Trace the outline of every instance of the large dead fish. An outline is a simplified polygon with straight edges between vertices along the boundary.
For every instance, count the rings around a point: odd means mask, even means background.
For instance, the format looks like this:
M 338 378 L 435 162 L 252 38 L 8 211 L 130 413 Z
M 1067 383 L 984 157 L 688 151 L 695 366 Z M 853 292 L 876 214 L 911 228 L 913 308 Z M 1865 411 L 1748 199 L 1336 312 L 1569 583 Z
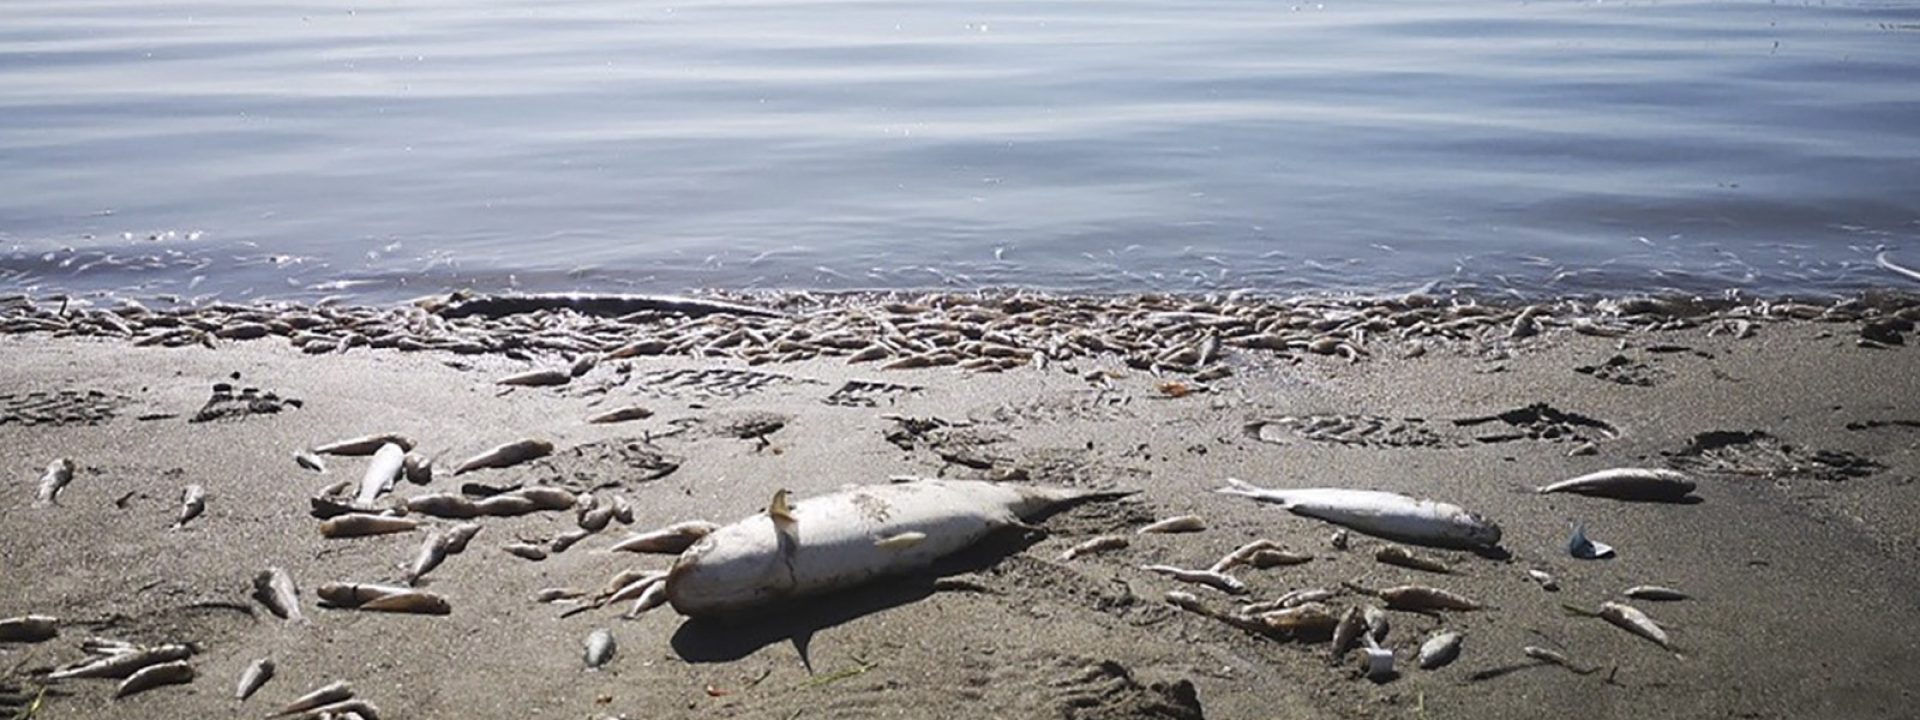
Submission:
M 1593 496 L 1633 500 L 1679 501 L 1687 497 L 1696 487 L 1696 482 L 1683 473 L 1669 469 L 1615 468 L 1591 473 L 1536 488 L 1536 492 L 1543 494 L 1566 492 Z
M 361 481 L 355 501 L 362 505 L 371 505 L 382 494 L 392 488 L 404 464 L 407 451 L 397 444 L 385 443 L 374 454 Z
M 1227 486 L 1216 491 L 1278 504 L 1295 514 L 1319 519 L 1387 539 L 1434 546 L 1471 548 L 1497 546 L 1503 534 L 1498 526 L 1459 506 L 1387 492 L 1330 488 L 1282 489 L 1261 488 L 1229 477 Z
M 533 439 L 510 442 L 496 447 L 468 459 L 455 468 L 452 474 L 456 476 L 475 470 L 486 468 L 502 468 L 548 455 L 553 451 L 554 445 L 549 441 Z
M 673 565 L 665 584 L 668 601 L 682 614 L 692 616 L 720 615 L 791 598 L 853 587 L 873 579 L 926 567 L 940 558 L 969 547 L 999 529 L 1023 526 L 1023 520 L 1070 502 L 1121 497 L 1132 493 L 969 481 L 926 479 L 894 484 L 855 487 L 789 504 L 783 490 L 767 510 L 710 532 L 682 554 Z

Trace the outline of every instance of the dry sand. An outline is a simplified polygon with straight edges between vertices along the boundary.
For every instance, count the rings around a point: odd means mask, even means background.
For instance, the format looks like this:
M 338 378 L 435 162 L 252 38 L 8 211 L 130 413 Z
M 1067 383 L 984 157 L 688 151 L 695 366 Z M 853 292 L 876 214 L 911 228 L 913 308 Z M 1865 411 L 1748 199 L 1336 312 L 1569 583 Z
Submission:
M 1447 717 L 1476 718 L 1911 717 L 1920 651 L 1920 486 L 1920 350 L 1860 348 L 1847 325 L 1801 322 L 1770 325 L 1746 340 L 1690 328 L 1610 340 L 1559 331 L 1512 344 L 1506 357 L 1436 351 L 1408 360 L 1390 343 L 1365 362 L 1238 353 L 1212 391 L 1165 398 L 1157 378 L 1109 360 L 980 376 L 941 369 L 884 372 L 835 360 L 763 365 L 666 357 L 605 364 L 565 387 L 502 390 L 492 380 L 536 365 L 501 358 L 364 349 L 314 358 L 271 341 L 170 349 L 39 335 L 1 336 L 0 618 L 36 612 L 63 620 L 57 639 L 0 647 L 0 693 L 35 693 L 47 668 L 78 659 L 86 636 L 198 643 L 198 681 L 114 701 L 112 680 L 53 682 L 36 717 L 255 718 L 320 684 L 345 679 L 389 718 L 810 717 Z M 672 558 L 607 552 L 625 533 L 695 518 L 726 522 L 759 511 L 777 487 L 804 496 L 901 474 L 976 477 L 1022 471 L 1037 482 L 1140 489 L 1133 499 L 1082 506 L 1045 520 L 1049 536 L 1010 537 L 953 562 L 943 581 L 907 577 L 856 592 L 769 609 L 752 622 L 687 622 L 666 607 L 627 621 L 614 606 L 571 616 L 532 598 L 543 587 L 596 588 L 624 568 L 665 568 Z M 361 476 L 366 458 L 330 458 L 327 476 L 296 467 L 293 452 L 326 441 L 387 430 L 412 435 L 441 468 L 431 487 L 398 486 L 402 497 L 472 482 L 582 484 L 632 499 L 639 516 L 537 563 L 499 549 L 574 528 L 572 512 L 486 519 L 471 548 L 431 574 L 425 588 L 452 599 L 450 616 L 386 615 L 316 607 L 311 589 L 328 581 L 395 582 L 425 533 L 323 540 L 306 503 L 324 485 Z M 1413 581 L 1454 590 L 1493 606 L 1473 613 L 1390 613 L 1400 677 L 1372 683 L 1327 662 L 1327 645 L 1268 640 L 1166 604 L 1167 590 L 1190 590 L 1215 608 L 1345 581 L 1376 587 Z M 1211 491 L 1230 475 L 1263 485 L 1383 489 L 1462 504 L 1502 525 L 1506 559 L 1437 550 L 1457 571 L 1437 575 L 1375 563 L 1382 541 L 1357 534 L 1346 552 L 1329 547 L 1333 526 Z M 1531 486 L 1613 466 L 1676 466 L 1699 474 L 1698 503 L 1662 504 L 1530 493 Z M 1257 537 L 1317 556 L 1304 566 L 1235 571 L 1252 591 L 1241 599 L 1141 571 L 1146 562 L 1198 567 Z M 1678 654 L 1561 606 L 1590 607 L 1646 582 L 1685 589 L 1695 600 L 1634 603 L 1671 630 Z M 448 478 L 457 459 L 523 436 L 552 439 L 560 450 L 548 461 Z M 190 424 L 219 381 L 301 400 L 299 407 Z M 284 566 L 301 588 L 307 624 L 282 623 L 249 597 L 255 572 Z M 1461 659 L 1437 671 L 1415 669 L 1411 653 L 1441 628 L 1467 634 Z M 61 456 L 80 467 L 56 508 L 30 508 L 42 469 Z M 1613 560 L 1574 561 L 1564 549 L 1571 520 L 1620 550 Z M 263 656 L 276 661 L 279 675 L 246 703 L 232 698 L 236 677 Z M 581 642 L 596 628 L 612 629 L 619 651 L 602 671 L 585 670 Z M 208 511 L 181 531 L 168 531 L 186 483 L 208 489 Z M 1131 537 L 1128 549 L 1061 562 L 1062 549 L 1106 532 Z M 1152 519 L 1192 513 L 1207 520 L 1203 533 L 1133 536 Z M 614 426 L 583 423 L 591 412 L 635 401 L 655 416 Z M 1552 648 L 1600 671 L 1586 676 L 1527 659 L 1523 646 Z M 1551 571 L 1562 589 L 1546 593 L 1526 570 Z M 1083 377 L 1099 367 L 1115 371 L 1107 389 Z M 932 420 L 913 433 L 891 417 Z M 663 456 L 678 469 L 646 480 Z M 834 395 L 849 380 L 874 384 Z

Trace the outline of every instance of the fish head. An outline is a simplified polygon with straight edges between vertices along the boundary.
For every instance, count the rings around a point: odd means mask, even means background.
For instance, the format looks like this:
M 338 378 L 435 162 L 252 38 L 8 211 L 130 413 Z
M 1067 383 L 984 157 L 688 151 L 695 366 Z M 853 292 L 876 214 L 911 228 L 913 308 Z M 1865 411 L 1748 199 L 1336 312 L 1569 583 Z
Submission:
M 1497 523 L 1486 519 L 1476 513 L 1468 512 L 1467 516 L 1470 521 L 1467 532 L 1468 540 L 1473 544 L 1490 548 L 1498 546 L 1503 536 L 1503 532 Z
M 786 547 L 771 517 L 761 515 L 743 522 L 718 529 L 697 541 L 676 559 L 665 580 L 668 602 L 681 614 L 693 617 L 719 615 L 765 603 L 786 595 L 794 588 L 795 582 L 789 558 L 791 547 Z

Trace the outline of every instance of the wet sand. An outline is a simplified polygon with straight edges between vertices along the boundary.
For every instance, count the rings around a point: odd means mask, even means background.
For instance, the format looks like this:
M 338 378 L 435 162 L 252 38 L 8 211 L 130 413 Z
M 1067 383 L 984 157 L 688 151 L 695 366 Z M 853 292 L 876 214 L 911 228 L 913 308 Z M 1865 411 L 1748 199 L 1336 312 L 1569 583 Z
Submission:
M 1766 322 L 1745 338 L 1700 323 L 1599 338 L 1558 327 L 1511 339 L 1502 324 L 1471 344 L 1375 340 L 1364 358 L 1227 349 L 1229 376 L 1204 382 L 1135 369 L 1111 353 L 981 375 L 947 367 L 893 370 L 826 357 L 788 362 L 666 356 L 606 360 L 566 386 L 503 388 L 493 381 L 519 371 L 567 365 L 564 353 L 529 350 L 524 357 L 358 347 L 315 356 L 273 338 L 167 348 L 34 332 L 1 337 L 0 443 L 7 481 L 0 484 L 0 618 L 35 613 L 61 618 L 58 638 L 0 645 L 0 696 L 37 693 L 47 669 L 79 659 L 85 637 L 198 644 L 196 681 L 113 700 L 113 680 L 54 681 L 35 717 L 256 717 L 323 683 L 345 679 L 386 717 L 937 717 L 958 708 L 988 717 L 1908 717 L 1911 669 L 1920 665 L 1920 486 L 1920 350 L 1861 345 L 1860 322 Z M 572 615 L 532 597 L 542 587 L 595 589 L 626 568 L 666 569 L 672 557 L 608 552 L 626 534 L 695 518 L 725 523 L 761 510 L 778 487 L 804 497 L 904 473 L 1139 489 L 1131 499 L 1080 506 L 1044 520 L 1045 536 L 1010 533 L 930 574 L 773 609 L 748 622 L 688 622 L 666 607 L 623 620 L 624 604 Z M 409 434 L 440 469 L 430 486 L 397 485 L 401 497 L 480 484 L 550 483 L 632 500 L 637 516 L 536 563 L 503 552 L 509 541 L 544 542 L 577 526 L 572 511 L 478 520 L 485 529 L 423 584 L 452 601 L 450 616 L 390 615 L 317 607 L 312 589 L 328 581 L 397 582 L 427 532 L 324 540 L 307 502 L 326 485 L 361 477 L 367 458 L 328 457 L 324 476 L 296 466 L 293 453 L 324 442 L 377 432 Z M 1344 582 L 1371 587 L 1417 582 L 1459 592 L 1491 606 L 1475 613 L 1389 613 L 1399 677 L 1375 683 L 1328 662 L 1328 644 L 1274 641 L 1168 605 L 1166 591 L 1190 591 L 1214 609 Z M 1504 555 L 1419 548 L 1454 567 L 1445 576 L 1380 564 L 1372 554 L 1387 542 L 1357 534 L 1344 552 L 1328 545 L 1334 526 L 1212 491 L 1228 476 L 1271 487 L 1327 486 L 1387 490 L 1460 504 L 1502 526 Z M 1697 475 L 1697 503 L 1671 505 L 1530 492 L 1537 484 L 1617 466 L 1674 467 Z M 1304 565 L 1233 571 L 1251 590 L 1240 598 L 1146 572 L 1143 563 L 1200 567 L 1260 537 L 1316 557 Z M 1671 631 L 1677 653 L 1561 606 L 1593 608 L 1635 584 L 1671 585 L 1695 596 L 1680 602 L 1631 601 Z M 540 462 L 449 477 L 459 459 L 526 436 L 553 440 L 558 451 Z M 255 573 L 283 566 L 300 586 L 307 623 L 281 622 L 250 597 Z M 1443 628 L 1467 634 L 1460 660 L 1435 671 L 1414 667 L 1418 645 Z M 55 507 L 31 507 L 42 469 L 62 456 L 79 466 Z M 1575 561 L 1564 549 L 1573 520 L 1620 552 L 1611 560 Z M 196 423 L 217 382 L 300 403 L 224 404 Z M 269 656 L 278 675 L 246 703 L 232 697 L 241 670 Z M 612 630 L 619 650 L 602 670 L 585 669 L 582 642 L 596 628 Z M 196 482 L 208 490 L 207 513 L 171 532 L 182 488 Z M 1183 513 L 1206 519 L 1201 533 L 1135 536 L 1136 527 Z M 1127 535 L 1130 547 L 1062 562 L 1063 549 L 1101 534 Z M 1549 647 L 1598 672 L 1583 675 L 1528 659 L 1523 646 Z M 654 415 L 618 425 L 583 422 L 592 413 L 637 402 Z M 1556 576 L 1557 593 L 1528 579 L 1529 568 Z M 1329 602 L 1337 608 L 1379 601 L 1348 593 Z M 1170 398 L 1167 381 L 1201 391 Z

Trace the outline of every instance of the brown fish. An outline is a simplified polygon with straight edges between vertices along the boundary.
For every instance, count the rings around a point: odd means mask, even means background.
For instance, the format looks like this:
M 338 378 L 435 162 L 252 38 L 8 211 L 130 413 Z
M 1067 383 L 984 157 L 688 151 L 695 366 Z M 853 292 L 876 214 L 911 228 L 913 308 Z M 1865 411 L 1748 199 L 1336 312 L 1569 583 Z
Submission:
M 474 456 L 459 464 L 452 473 L 456 476 L 476 470 L 490 468 L 503 468 L 548 455 L 553 451 L 554 445 L 550 441 L 535 439 L 525 439 L 504 444 Z
M 564 385 L 570 382 L 574 376 L 566 370 L 550 369 L 537 369 L 509 376 L 496 381 L 496 385 L 538 387 Z
M 406 500 L 406 506 L 409 511 L 440 518 L 465 519 L 476 517 L 482 514 L 476 503 L 465 496 L 453 493 L 431 493 L 412 497 Z
M 631 405 L 599 413 L 587 418 L 587 422 L 598 424 L 618 423 L 648 418 L 655 414 L 650 409 L 637 405 Z
M 481 515 L 500 517 L 513 517 L 531 513 L 539 509 L 538 505 L 530 499 L 516 494 L 501 494 L 483 498 L 472 503 L 474 510 Z
M 472 538 L 476 536 L 483 527 L 477 523 L 461 523 L 447 529 L 445 542 L 448 554 L 458 554 L 464 552 Z
M 1334 629 L 1331 646 L 1332 662 L 1338 664 L 1343 661 L 1345 656 L 1357 643 L 1367 626 L 1360 607 L 1349 607 Z
M 719 527 L 713 523 L 702 521 L 686 521 L 665 527 L 651 532 L 633 535 L 609 548 L 610 550 L 643 553 L 668 554 L 679 554 L 696 542 Z
M 1063 552 L 1059 558 L 1063 561 L 1069 561 L 1079 557 L 1096 553 L 1125 548 L 1129 546 L 1130 542 L 1125 536 L 1106 535 L 1093 538 L 1075 545 Z
M 412 438 L 396 433 L 385 433 L 348 439 L 325 444 L 312 449 L 312 453 L 342 456 L 365 456 L 374 454 L 385 444 L 395 444 L 407 451 L 412 450 L 416 444 Z
M 346 538 L 377 535 L 412 531 L 418 527 L 418 521 L 409 518 L 353 513 L 330 518 L 320 524 L 320 534 L 327 538 Z
M 1375 559 L 1382 563 L 1437 573 L 1451 573 L 1450 568 L 1441 560 L 1425 555 L 1417 554 L 1409 549 L 1398 545 L 1391 545 L 1380 548 L 1375 554 Z
M 1352 583 L 1342 583 L 1348 588 L 1361 593 L 1376 596 L 1386 601 L 1388 608 L 1397 610 L 1416 611 L 1450 610 L 1467 611 L 1482 609 L 1484 605 L 1463 596 L 1447 591 L 1426 586 L 1406 585 L 1376 590 L 1369 590 Z

